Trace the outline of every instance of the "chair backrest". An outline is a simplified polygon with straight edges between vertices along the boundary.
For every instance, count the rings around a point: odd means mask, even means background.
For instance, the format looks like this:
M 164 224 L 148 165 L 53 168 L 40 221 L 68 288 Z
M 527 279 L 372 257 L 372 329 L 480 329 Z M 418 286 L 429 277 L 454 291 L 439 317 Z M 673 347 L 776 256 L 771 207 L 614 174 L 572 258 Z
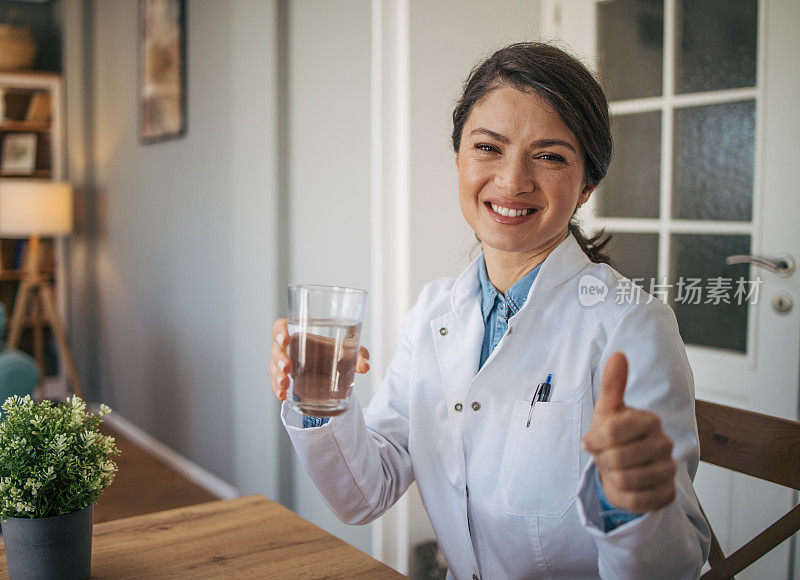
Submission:
M 702 461 L 788 487 L 800 491 L 800 423 L 699 400 L 695 403 Z M 721 578 L 731 578 L 795 533 L 800 529 L 800 504 L 729 556 L 724 555 L 712 529 L 712 543 L 709 561 L 711 569 L 701 577 L 705 580 Z

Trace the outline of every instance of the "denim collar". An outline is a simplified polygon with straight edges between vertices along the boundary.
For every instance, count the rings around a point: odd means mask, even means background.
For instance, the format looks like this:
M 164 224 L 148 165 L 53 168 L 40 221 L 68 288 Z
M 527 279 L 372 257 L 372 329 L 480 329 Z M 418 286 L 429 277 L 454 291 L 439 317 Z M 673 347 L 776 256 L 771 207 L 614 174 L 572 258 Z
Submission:
M 495 306 L 495 302 L 498 297 L 502 300 L 506 302 L 509 312 L 508 317 L 515 315 L 524 304 L 528 296 L 531 287 L 540 269 L 542 264 L 538 265 L 509 288 L 504 295 L 495 288 L 489 279 L 483 254 L 480 255 L 478 267 L 482 298 L 482 304 L 481 304 L 484 323 L 488 320 L 490 314 Z

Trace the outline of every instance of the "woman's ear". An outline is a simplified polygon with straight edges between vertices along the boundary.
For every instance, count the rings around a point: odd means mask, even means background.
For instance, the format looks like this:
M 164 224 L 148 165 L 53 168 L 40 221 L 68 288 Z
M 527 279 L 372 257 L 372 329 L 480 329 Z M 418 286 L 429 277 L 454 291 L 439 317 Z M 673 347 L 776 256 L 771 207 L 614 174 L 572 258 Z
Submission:
M 578 198 L 578 207 L 586 203 L 596 188 L 596 184 L 590 184 L 586 182 Z

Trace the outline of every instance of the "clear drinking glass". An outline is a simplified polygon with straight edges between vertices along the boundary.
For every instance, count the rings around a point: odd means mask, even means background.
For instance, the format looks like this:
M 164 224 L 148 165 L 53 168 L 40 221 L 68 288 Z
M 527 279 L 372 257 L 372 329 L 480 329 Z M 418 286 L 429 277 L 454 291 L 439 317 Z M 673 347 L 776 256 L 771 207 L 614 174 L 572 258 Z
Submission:
M 292 374 L 287 399 L 292 408 L 305 415 L 325 417 L 339 415 L 349 408 L 360 342 L 360 335 L 366 307 L 367 291 L 345 287 L 314 285 L 288 285 L 289 312 L 288 327 L 290 338 L 288 352 L 292 365 Z

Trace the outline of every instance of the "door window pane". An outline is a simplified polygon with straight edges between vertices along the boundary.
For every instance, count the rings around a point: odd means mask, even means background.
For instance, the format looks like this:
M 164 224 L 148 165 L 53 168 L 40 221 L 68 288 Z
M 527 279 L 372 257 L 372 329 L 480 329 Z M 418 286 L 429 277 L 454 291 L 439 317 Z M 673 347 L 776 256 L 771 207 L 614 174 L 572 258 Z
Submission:
M 730 266 L 725 264 L 725 256 L 750 253 L 750 237 L 746 235 L 699 235 L 679 234 L 672 236 L 672 253 L 669 282 L 673 285 L 670 298 L 677 318 L 681 334 L 686 343 L 742 352 L 746 352 L 748 313 L 746 292 L 751 289 L 748 279 L 749 268 L 747 264 Z
M 663 39 L 663 0 L 614 0 L 598 3 L 598 47 L 601 66 L 601 78 L 611 101 L 616 100 L 657 96 L 662 95 Z
M 612 130 L 614 141 L 614 158 L 598 192 L 597 214 L 601 216 L 618 217 L 659 218 L 661 138 L 661 112 L 649 112 L 640 114 L 618 115 L 612 118 Z
M 651 280 L 657 278 L 658 266 L 658 234 L 632 233 L 618 233 L 613 233 L 607 248 L 612 261 L 611 266 L 628 278 L 635 279 L 637 284 L 648 292 L 650 288 Z
M 715 105 L 679 109 L 675 110 L 674 155 L 673 216 L 682 219 L 747 221 L 751 220 L 754 171 L 755 137 L 755 104 L 753 100 Z
M 758 17 L 758 0 L 683 0 L 678 3 L 679 18 L 678 41 L 676 59 L 676 85 L 678 93 L 716 90 L 756 86 L 756 65 Z

